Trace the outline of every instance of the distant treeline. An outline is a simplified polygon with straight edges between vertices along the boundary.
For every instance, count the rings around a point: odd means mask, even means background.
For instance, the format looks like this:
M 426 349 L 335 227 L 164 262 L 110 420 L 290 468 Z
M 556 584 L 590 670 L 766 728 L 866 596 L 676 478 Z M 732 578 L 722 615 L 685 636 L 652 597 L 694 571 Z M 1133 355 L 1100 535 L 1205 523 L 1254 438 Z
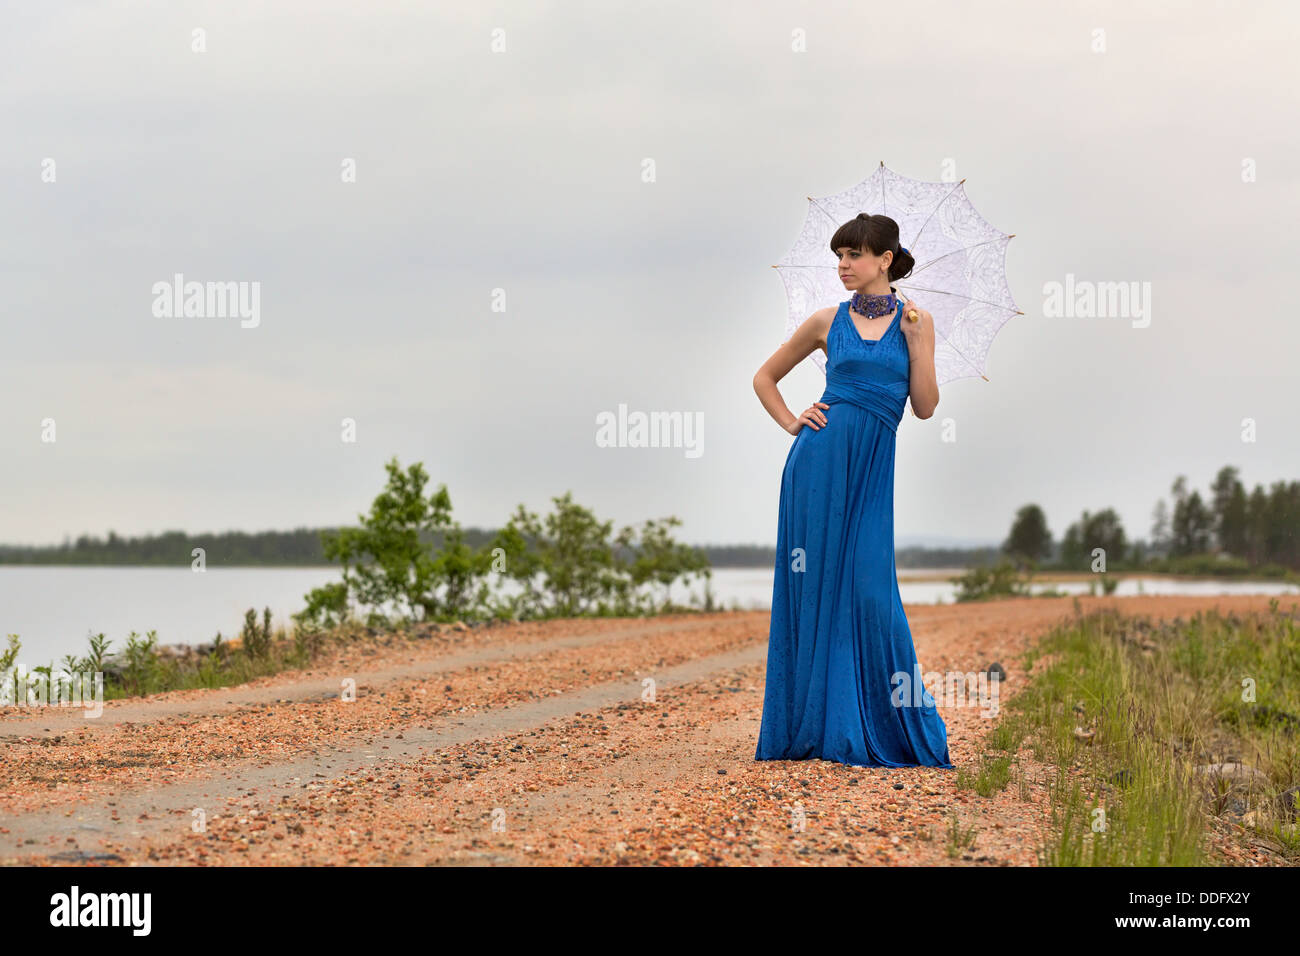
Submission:
M 54 565 L 189 566 L 194 548 L 203 548 L 207 567 L 337 566 L 324 556 L 321 532 L 339 529 L 303 528 L 290 531 L 230 532 L 191 535 L 178 530 L 154 535 L 124 538 L 111 531 L 106 539 L 84 535 L 53 546 L 22 546 L 0 545 L 0 564 Z M 999 552 L 995 547 L 966 549 L 909 547 L 897 550 L 897 567 L 912 569 L 993 564 Z M 771 568 L 775 562 L 775 548 L 756 545 L 698 545 L 714 568 Z M 467 545 L 481 549 L 497 532 L 466 528 L 464 534 Z M 427 543 L 437 550 L 443 545 L 439 535 L 423 535 Z
M 231 532 L 190 534 L 178 530 L 137 537 L 121 537 L 111 530 L 106 538 L 84 535 L 56 546 L 22 546 L 0 545 L 0 564 L 31 564 L 187 566 L 192 562 L 194 548 L 203 548 L 207 567 L 274 566 L 336 566 L 336 562 L 327 559 L 323 551 L 322 532 L 340 530 L 302 527 L 291 531 Z M 472 529 L 465 532 L 466 539 L 477 547 L 491 538 L 491 533 Z M 435 535 L 432 543 L 442 544 Z
M 1197 574 L 1261 574 L 1291 578 L 1300 573 L 1300 481 L 1275 481 L 1267 488 L 1258 483 L 1248 491 L 1234 466 L 1224 466 L 1217 472 L 1206 494 L 1191 488 L 1185 475 L 1177 477 L 1171 487 L 1172 506 L 1162 497 L 1153 507 L 1149 536 L 1132 539 L 1114 508 L 1087 509 L 1057 538 L 1051 531 L 1045 511 L 1035 503 L 1022 506 L 1012 518 L 1007 538 L 999 545 L 980 548 L 903 548 L 896 550 L 896 566 L 905 569 L 991 567 L 1007 556 L 1042 570 L 1093 571 L 1145 570 Z M 191 535 L 178 531 L 136 538 L 122 538 L 110 531 L 106 540 L 84 535 L 57 546 L 0 546 L 0 564 L 61 564 L 187 566 L 194 548 L 203 548 L 208 567 L 263 566 L 335 566 L 325 555 L 321 532 L 340 530 L 299 528 L 292 531 L 238 532 Z M 775 548 L 755 545 L 695 545 L 713 568 L 773 568 Z M 475 551 L 493 541 L 498 531 L 465 529 L 462 543 Z M 420 541 L 440 552 L 444 547 L 440 533 L 420 530 Z M 631 548 L 615 547 L 619 559 L 631 559 Z

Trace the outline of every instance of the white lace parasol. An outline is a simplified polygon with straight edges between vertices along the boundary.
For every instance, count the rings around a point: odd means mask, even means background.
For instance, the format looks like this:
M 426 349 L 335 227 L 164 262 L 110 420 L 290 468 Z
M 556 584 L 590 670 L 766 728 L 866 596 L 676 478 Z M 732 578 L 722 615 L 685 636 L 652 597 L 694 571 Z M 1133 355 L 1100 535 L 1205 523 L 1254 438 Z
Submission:
M 882 161 L 871 177 L 843 192 L 822 198 L 810 198 L 805 223 L 792 249 L 776 266 L 785 285 L 788 303 L 786 339 L 817 309 L 838 304 L 850 297 L 838 275 L 838 260 L 830 248 L 830 239 L 839 226 L 862 213 L 887 215 L 899 224 L 900 241 L 917 263 L 908 277 L 891 283 L 901 297 L 910 298 L 933 315 L 936 337 L 935 362 L 938 384 L 983 374 L 991 343 L 1002 325 L 1021 310 L 1016 309 L 1005 274 L 1005 256 L 1010 237 L 991 226 L 975 209 L 965 194 L 962 183 L 920 181 L 903 177 L 887 169 Z M 826 358 L 821 349 L 815 349 L 811 357 L 824 374 Z

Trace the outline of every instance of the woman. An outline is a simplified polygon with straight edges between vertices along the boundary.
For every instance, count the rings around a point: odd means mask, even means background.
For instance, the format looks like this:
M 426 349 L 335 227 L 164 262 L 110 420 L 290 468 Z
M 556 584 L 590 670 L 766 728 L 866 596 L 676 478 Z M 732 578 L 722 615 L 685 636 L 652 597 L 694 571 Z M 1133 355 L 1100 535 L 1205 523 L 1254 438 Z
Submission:
M 894 560 L 893 487 L 896 432 L 908 395 L 917 418 L 930 419 L 938 403 L 932 315 L 910 301 L 899 303 L 890 282 L 909 275 L 915 260 L 898 242 L 898 224 L 888 216 L 861 214 L 838 229 L 830 241 L 845 289 L 853 292 L 851 300 L 814 312 L 756 373 L 753 386 L 766 410 L 795 437 L 782 473 L 764 708 L 755 759 L 825 759 L 858 766 L 951 766 L 945 724 L 924 685 L 899 591 Z M 827 353 L 825 394 L 797 417 L 785 406 L 776 384 L 818 346 Z M 913 310 L 917 319 L 901 320 Z

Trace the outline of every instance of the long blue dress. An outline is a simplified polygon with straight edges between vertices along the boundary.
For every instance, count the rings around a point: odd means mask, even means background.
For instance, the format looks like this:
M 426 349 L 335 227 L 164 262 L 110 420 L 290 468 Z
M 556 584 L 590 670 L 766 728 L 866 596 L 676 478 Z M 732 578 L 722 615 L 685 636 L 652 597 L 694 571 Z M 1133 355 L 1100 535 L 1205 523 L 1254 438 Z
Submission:
M 820 758 L 858 766 L 934 766 L 951 768 L 945 723 L 923 681 L 898 587 L 894 553 L 893 492 L 896 433 L 909 389 L 910 356 L 899 324 L 903 308 L 901 296 L 893 320 L 879 341 L 864 340 L 852 322 L 846 302 L 841 303 L 827 334 L 826 390 L 819 401 L 830 404 L 821 430 L 802 425 L 789 451 L 782 476 L 764 703 L 756 760 Z

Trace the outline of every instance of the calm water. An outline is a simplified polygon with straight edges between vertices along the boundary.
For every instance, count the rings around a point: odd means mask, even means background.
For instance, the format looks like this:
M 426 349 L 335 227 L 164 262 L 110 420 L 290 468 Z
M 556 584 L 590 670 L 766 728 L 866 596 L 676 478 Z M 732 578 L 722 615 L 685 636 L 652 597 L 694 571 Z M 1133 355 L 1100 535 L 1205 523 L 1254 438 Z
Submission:
M 18 660 L 29 667 L 60 660 L 67 653 L 84 654 L 89 634 L 103 632 L 110 641 L 110 652 L 123 649 L 128 633 L 157 630 L 159 644 L 209 642 L 218 630 L 228 639 L 240 633 L 246 608 L 271 608 L 275 626 L 288 626 L 290 614 L 303 608 L 305 594 L 313 588 L 340 578 L 336 569 L 209 569 L 201 574 L 182 569 L 0 566 L 0 635 L 19 634 L 23 648 Z M 1116 594 L 1298 594 L 1296 586 L 1269 582 L 1176 581 L 1158 578 L 1124 579 Z M 712 589 L 718 606 L 763 609 L 770 607 L 773 578 L 771 569 L 718 569 L 713 572 Z M 952 603 L 955 587 L 946 581 L 910 581 L 905 570 L 900 572 L 900 590 L 904 603 Z M 690 594 L 701 595 L 702 583 L 674 587 L 673 598 L 684 603 Z M 1070 594 L 1087 594 L 1086 582 L 1054 585 Z

